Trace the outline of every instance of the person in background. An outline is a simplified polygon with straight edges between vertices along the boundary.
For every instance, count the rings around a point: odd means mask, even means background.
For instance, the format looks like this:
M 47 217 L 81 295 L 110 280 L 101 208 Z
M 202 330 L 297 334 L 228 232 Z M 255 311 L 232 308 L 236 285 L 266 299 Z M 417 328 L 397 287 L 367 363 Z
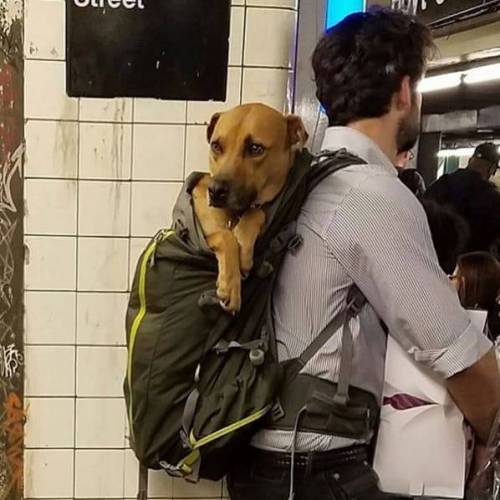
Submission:
M 492 252 L 497 245 L 500 237 L 500 193 L 494 184 L 488 180 L 495 172 L 498 166 L 498 154 L 497 147 L 491 143 L 483 143 L 477 147 L 466 169 L 458 170 L 450 174 L 446 174 L 429 186 L 423 198 L 432 200 L 439 204 L 448 206 L 465 219 L 469 225 L 470 234 L 466 247 L 466 252 L 474 252 L 479 251 Z
M 486 142 L 477 146 L 473 155 L 469 160 L 467 170 L 478 174 L 484 181 L 490 181 L 492 177 L 494 177 L 498 168 L 500 157 L 498 150 L 498 146 L 491 142 Z
M 457 268 L 451 278 L 457 289 L 462 305 L 468 309 L 480 309 L 488 312 L 488 317 L 487 324 L 489 337 L 494 341 L 500 334 L 500 263 L 491 254 L 484 252 L 473 252 L 461 256 L 458 260 Z
M 497 147 L 491 143 L 485 143 L 478 146 L 466 169 L 462 169 L 452 173 L 444 175 L 430 186 L 425 193 L 424 198 L 432 200 L 441 205 L 445 205 L 451 208 L 465 219 L 470 229 L 470 234 L 466 247 L 467 252 L 479 251 L 494 252 L 500 238 L 500 192 L 494 184 L 489 181 L 490 177 L 495 174 L 498 164 L 498 154 Z
M 441 205 L 431 200 L 420 199 L 426 214 L 435 248 L 440 266 L 447 275 L 452 274 L 456 268 L 458 257 L 464 253 L 470 233 L 469 225 L 464 218 L 455 212 L 452 208 Z
M 415 158 L 414 154 L 412 150 L 406 150 L 408 151 L 403 151 L 399 152 L 394 163 L 395 166 L 398 171 L 399 172 L 407 168 L 408 164 Z
M 416 169 L 410 168 L 409 169 L 399 170 L 398 177 L 421 202 L 426 214 L 430 229 L 432 238 L 440 266 L 446 274 L 451 274 L 456 267 L 458 256 L 464 252 L 465 248 L 470 232 L 467 222 L 458 214 L 453 209 L 430 200 L 421 199 L 425 191 L 425 183 L 423 178 Z
M 426 189 L 425 182 L 422 176 L 416 169 L 412 168 L 407 168 L 399 170 L 398 175 L 400 180 L 420 199 L 424 194 Z

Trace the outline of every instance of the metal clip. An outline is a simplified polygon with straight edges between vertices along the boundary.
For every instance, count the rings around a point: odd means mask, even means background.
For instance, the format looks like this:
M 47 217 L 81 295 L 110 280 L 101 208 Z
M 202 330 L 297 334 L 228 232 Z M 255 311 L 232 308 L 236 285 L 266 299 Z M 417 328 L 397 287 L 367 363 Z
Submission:
M 159 464 L 170 476 L 178 478 L 183 478 L 185 475 L 181 470 L 180 468 L 169 463 L 165 461 L 160 461 Z

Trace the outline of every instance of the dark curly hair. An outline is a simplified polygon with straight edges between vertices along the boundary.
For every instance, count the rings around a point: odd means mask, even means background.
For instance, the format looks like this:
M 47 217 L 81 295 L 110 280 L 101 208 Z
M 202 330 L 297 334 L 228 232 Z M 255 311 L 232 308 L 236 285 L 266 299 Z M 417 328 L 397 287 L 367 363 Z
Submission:
M 359 119 L 379 117 L 388 112 L 393 95 L 399 90 L 404 76 L 409 76 L 412 84 L 416 85 L 425 72 L 426 63 L 435 48 L 428 28 L 414 17 L 397 11 L 381 8 L 364 13 L 356 13 L 349 16 L 328 31 L 319 42 L 313 54 L 312 62 L 317 88 L 317 97 L 324 108 L 328 117 L 330 126 L 337 125 L 346 125 Z

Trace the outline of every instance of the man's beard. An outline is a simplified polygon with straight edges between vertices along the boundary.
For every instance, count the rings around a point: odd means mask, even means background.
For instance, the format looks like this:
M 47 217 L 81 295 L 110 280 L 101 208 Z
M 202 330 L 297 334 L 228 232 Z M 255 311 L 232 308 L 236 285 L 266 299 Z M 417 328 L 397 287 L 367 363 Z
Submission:
M 408 115 L 400 123 L 397 138 L 396 137 L 398 153 L 409 151 L 415 146 L 420 133 L 420 109 L 415 104 Z

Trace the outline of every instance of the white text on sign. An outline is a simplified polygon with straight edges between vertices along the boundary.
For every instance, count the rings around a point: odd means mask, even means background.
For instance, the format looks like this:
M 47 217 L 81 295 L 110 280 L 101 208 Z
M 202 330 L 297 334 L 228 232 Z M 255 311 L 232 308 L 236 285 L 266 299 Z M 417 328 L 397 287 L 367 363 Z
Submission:
M 114 9 L 118 8 L 123 7 L 127 9 L 144 9 L 144 0 L 74 0 L 74 4 L 75 6 L 84 8 L 85 7 L 104 8 L 108 7 Z

